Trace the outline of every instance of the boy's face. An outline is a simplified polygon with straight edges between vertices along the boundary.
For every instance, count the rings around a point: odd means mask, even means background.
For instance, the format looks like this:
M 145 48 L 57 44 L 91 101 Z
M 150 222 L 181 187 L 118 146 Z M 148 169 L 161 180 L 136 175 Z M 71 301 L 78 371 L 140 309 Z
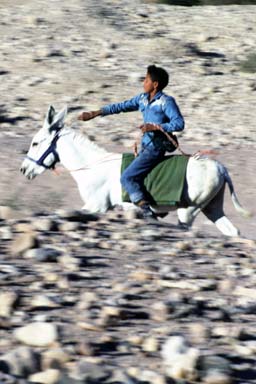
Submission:
M 158 84 L 158 82 L 156 81 L 153 82 L 149 74 L 147 73 L 145 78 L 143 82 L 143 86 L 145 93 L 150 93 L 157 90 Z

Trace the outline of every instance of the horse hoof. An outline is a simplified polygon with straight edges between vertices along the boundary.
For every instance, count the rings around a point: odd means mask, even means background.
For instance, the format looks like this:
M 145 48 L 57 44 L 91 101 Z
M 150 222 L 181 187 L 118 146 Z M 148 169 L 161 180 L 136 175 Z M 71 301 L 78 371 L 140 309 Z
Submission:
M 178 221 L 178 225 L 179 229 L 183 230 L 184 231 L 189 231 L 190 228 L 189 225 L 180 221 Z

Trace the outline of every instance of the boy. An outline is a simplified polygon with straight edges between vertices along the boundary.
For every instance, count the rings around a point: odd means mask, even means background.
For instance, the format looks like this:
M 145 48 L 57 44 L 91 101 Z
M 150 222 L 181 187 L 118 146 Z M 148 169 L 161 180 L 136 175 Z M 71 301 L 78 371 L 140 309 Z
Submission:
M 120 103 L 110 104 L 96 111 L 84 112 L 79 115 L 78 120 L 87 121 L 100 115 L 103 116 L 120 113 L 140 110 L 143 115 L 144 124 L 139 127 L 143 134 L 141 144 L 141 149 L 138 155 L 122 174 L 121 179 L 121 183 L 123 187 L 128 193 L 131 201 L 142 209 L 143 218 L 157 218 L 151 209 L 145 188 L 143 182 L 148 173 L 162 160 L 170 144 L 164 132 L 170 133 L 176 131 L 180 131 L 184 129 L 184 119 L 173 97 L 169 96 L 162 92 L 169 82 L 169 75 L 164 69 L 151 64 L 147 69 L 146 76 L 143 83 L 144 92 L 131 99 Z

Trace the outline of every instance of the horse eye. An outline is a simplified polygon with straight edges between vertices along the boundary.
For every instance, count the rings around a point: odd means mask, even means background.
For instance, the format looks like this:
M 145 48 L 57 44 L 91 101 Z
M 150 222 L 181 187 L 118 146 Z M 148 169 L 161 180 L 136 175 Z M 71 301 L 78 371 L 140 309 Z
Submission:
M 34 147 L 38 145 L 37 141 L 36 143 L 35 141 L 33 144 L 32 142 L 32 147 Z

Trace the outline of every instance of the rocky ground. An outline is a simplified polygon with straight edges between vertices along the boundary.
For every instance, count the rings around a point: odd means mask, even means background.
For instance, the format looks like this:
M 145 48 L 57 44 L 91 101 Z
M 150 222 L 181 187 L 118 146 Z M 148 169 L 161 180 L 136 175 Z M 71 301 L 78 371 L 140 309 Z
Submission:
M 0 347 L 2 354 L 0 360 L 1 380 L 10 383 L 28 382 L 45 383 L 146 383 L 160 384 L 177 382 L 232 383 L 254 383 L 256 378 L 255 361 L 256 346 L 255 329 L 255 240 L 215 238 L 192 232 L 185 233 L 166 223 L 149 224 L 138 218 L 131 216 L 131 212 L 112 212 L 106 215 L 95 216 L 72 211 L 59 211 L 52 215 L 38 215 L 22 220 L 9 219 L 2 223 L 0 229 L 1 239 Z M 28 380 L 15 380 L 16 375 Z
M 255 363 L 256 344 L 255 331 L 255 253 L 256 245 L 254 240 L 216 238 L 193 232 L 185 233 L 167 223 L 149 224 L 138 218 L 131 216 L 131 212 L 112 212 L 106 215 L 95 216 L 72 211 L 60 211 L 50 215 L 37 215 L 23 220 L 9 219 L 0 224 L 1 240 L 0 348 L 2 353 L 0 360 L 1 380 L 8 383 L 150 383 L 159 384 L 179 382 L 230 383 L 254 383 L 256 378 Z M 13 213 L 5 209 L 5 218 Z M 18 375 L 28 380 L 15 379 Z
M 82 204 L 75 185 L 67 173 L 58 177 L 48 172 L 31 183 L 19 175 L 19 166 L 32 137 L 41 125 L 49 103 L 58 109 L 68 104 L 69 112 L 67 123 L 77 129 L 81 129 L 99 144 L 112 151 L 128 151 L 131 147 L 142 117 L 136 113 L 96 119 L 87 123 L 77 122 L 79 112 L 131 97 L 142 90 L 141 81 L 147 66 L 153 62 L 163 66 L 170 72 L 171 82 L 166 91 L 175 97 L 186 119 L 186 129 L 179 138 L 184 151 L 194 152 L 198 149 L 216 149 L 219 153 L 216 157 L 228 167 L 242 204 L 255 214 L 255 125 L 256 89 L 255 72 L 244 72 L 244 63 L 249 55 L 255 52 L 255 6 L 199 7 L 184 8 L 136 1 L 91 1 L 72 0 L 11 2 L 4 0 L 0 5 L 1 60 L 0 65 L 1 94 L 0 107 L 1 176 L 0 181 L 0 258 L 1 262 L 0 281 L 0 383 L 144 383 L 165 384 L 177 382 L 234 383 L 256 383 L 255 292 L 255 256 L 256 218 L 245 220 L 236 215 L 227 192 L 225 205 L 227 214 L 242 231 L 242 239 L 225 239 L 202 217 L 197 218 L 193 231 L 181 232 L 176 226 L 175 213 L 157 224 L 146 224 L 141 219 L 117 211 L 97 216 L 75 212 Z

